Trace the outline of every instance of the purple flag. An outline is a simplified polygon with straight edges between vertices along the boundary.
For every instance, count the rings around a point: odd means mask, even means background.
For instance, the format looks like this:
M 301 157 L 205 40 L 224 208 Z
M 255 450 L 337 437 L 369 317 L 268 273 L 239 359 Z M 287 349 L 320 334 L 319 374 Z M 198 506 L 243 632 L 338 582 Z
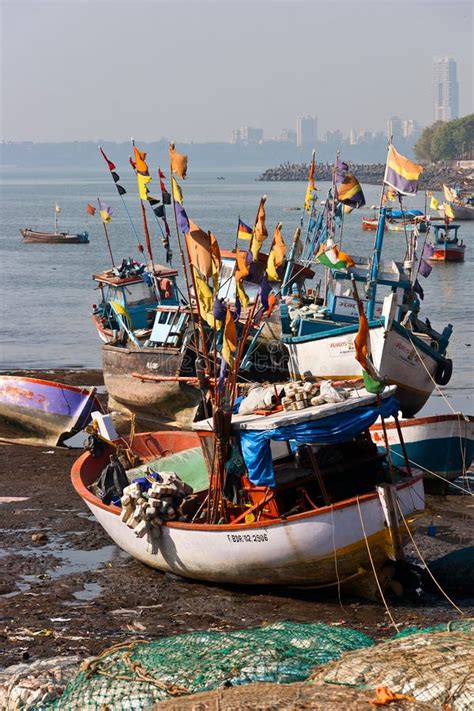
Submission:
M 268 297 L 272 289 L 267 277 L 266 273 L 264 272 L 260 287 L 260 298 L 262 306 L 264 311 L 268 311 L 269 307 Z
M 188 234 L 190 230 L 189 222 L 185 211 L 183 207 L 180 203 L 176 202 L 175 204 L 177 220 L 178 227 L 180 231 L 184 234 Z
M 434 248 L 433 245 L 426 241 L 423 249 L 422 256 L 423 257 L 427 259 L 428 259 L 432 256 L 434 252 Z
M 224 322 L 226 317 L 226 312 L 227 310 L 225 305 L 221 299 L 216 298 L 213 305 L 213 315 L 215 319 Z
M 418 270 L 421 275 L 426 278 L 429 276 L 432 270 L 432 266 L 424 259 L 422 258 L 420 261 L 419 270 Z

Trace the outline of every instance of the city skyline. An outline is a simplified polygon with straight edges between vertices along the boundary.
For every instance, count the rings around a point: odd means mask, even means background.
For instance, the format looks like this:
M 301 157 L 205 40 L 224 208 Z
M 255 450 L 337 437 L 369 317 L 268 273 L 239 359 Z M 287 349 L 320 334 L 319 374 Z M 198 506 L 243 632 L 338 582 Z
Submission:
M 459 83 L 457 79 L 457 64 L 454 58 L 450 57 L 435 57 L 433 61 L 433 121 L 448 121 L 454 119 L 459 118 L 459 100 L 460 92 Z
M 356 5 L 342 0 L 312 3 L 262 0 L 252 3 L 223 0 L 219 3 L 178 0 L 172 2 L 94 2 L 38 0 L 2 0 L 2 139 L 16 141 L 127 140 L 131 134 L 144 140 L 157 140 L 164 135 L 183 142 L 227 142 L 234 127 L 262 127 L 265 137 L 279 137 L 284 129 L 291 138 L 299 116 L 317 116 L 319 138 L 339 130 L 346 135 L 385 131 L 388 118 L 398 115 L 427 126 L 432 122 L 432 70 L 436 46 L 457 60 L 461 116 L 472 112 L 472 5 L 464 0 L 417 0 L 399 3 L 395 14 L 389 2 L 367 0 Z M 70 33 L 81 38 L 81 46 L 88 51 L 71 52 Z M 24 47 L 36 47 L 34 62 Z M 395 35 L 403 38 L 403 42 L 390 42 Z

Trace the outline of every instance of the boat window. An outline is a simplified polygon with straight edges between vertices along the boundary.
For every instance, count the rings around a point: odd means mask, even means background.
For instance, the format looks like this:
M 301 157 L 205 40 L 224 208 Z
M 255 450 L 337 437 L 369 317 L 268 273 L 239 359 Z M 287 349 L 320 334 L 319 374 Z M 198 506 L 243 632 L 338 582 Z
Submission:
M 140 283 L 131 284 L 124 287 L 128 307 L 129 306 L 135 306 L 150 303 L 156 303 L 156 298 L 152 290 L 143 282 L 138 282 Z
M 168 312 L 161 312 L 159 316 L 159 321 L 157 321 L 161 324 L 163 324 L 167 323 L 168 319 Z

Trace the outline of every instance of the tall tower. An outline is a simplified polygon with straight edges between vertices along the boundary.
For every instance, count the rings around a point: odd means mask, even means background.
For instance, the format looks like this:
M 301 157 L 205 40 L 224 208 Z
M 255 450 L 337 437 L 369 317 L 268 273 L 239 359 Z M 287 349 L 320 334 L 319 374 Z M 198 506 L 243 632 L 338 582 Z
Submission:
M 454 119 L 459 118 L 459 87 L 457 79 L 457 65 L 454 59 L 447 57 L 435 57 L 433 63 L 433 115 L 434 121 L 448 121 Z
M 296 136 L 297 147 L 314 147 L 318 139 L 318 120 L 316 116 L 309 116 L 305 117 L 297 118 Z

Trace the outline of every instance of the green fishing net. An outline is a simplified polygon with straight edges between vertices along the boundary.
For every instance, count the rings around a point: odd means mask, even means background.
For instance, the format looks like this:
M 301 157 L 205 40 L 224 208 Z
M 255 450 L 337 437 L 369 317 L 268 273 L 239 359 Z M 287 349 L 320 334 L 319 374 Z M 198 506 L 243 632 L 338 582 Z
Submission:
M 110 711 L 144 709 L 158 701 L 226 686 L 242 685 L 254 682 L 271 682 L 288 683 L 306 680 L 314 667 L 339 658 L 345 652 L 375 644 L 369 636 L 351 629 L 323 624 L 302 624 L 290 622 L 280 622 L 273 625 L 230 632 L 194 632 L 160 639 L 151 642 L 141 641 L 131 642 L 114 651 L 113 648 L 69 683 L 60 699 L 48 707 L 67 711 L 98 710 L 105 704 Z
M 408 627 L 394 635 L 393 639 L 404 637 L 414 634 L 420 633 L 443 632 L 457 631 L 469 633 L 474 631 L 474 618 L 468 618 L 466 619 L 462 619 L 451 621 L 447 623 L 438 625 L 431 627 L 420 628 L 413 626 Z

